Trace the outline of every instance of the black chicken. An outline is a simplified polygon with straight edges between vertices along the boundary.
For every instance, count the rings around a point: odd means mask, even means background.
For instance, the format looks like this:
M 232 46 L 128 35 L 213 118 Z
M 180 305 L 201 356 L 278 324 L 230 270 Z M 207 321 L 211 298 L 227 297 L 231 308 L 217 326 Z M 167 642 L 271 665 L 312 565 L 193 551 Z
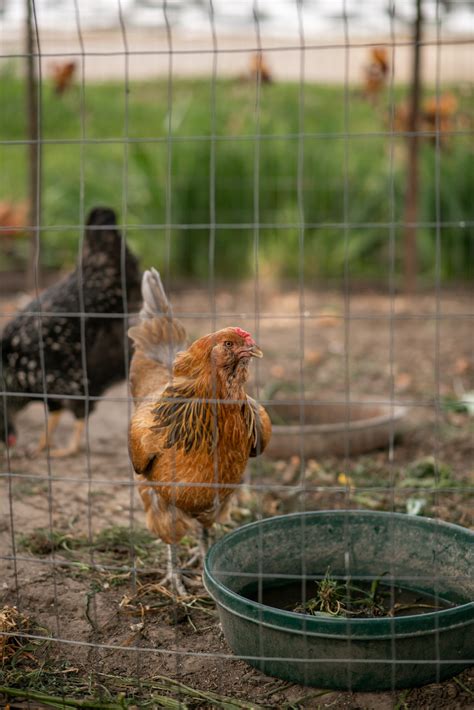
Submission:
M 98 206 L 90 212 L 87 220 L 81 260 L 74 272 L 44 292 L 21 311 L 5 327 L 0 343 L 2 368 L 0 378 L 5 397 L 0 400 L 0 439 L 14 445 L 16 437 L 14 420 L 16 413 L 32 400 L 46 401 L 49 413 L 47 430 L 40 439 L 38 452 L 49 445 L 63 409 L 69 408 L 76 418 L 72 439 L 66 448 L 51 451 L 52 456 L 65 456 L 78 452 L 86 417 L 93 411 L 98 397 L 110 386 L 126 377 L 128 366 L 128 347 L 127 343 L 128 313 L 138 309 L 140 301 L 140 274 L 137 260 L 122 241 L 122 236 L 116 227 L 116 216 L 113 210 Z

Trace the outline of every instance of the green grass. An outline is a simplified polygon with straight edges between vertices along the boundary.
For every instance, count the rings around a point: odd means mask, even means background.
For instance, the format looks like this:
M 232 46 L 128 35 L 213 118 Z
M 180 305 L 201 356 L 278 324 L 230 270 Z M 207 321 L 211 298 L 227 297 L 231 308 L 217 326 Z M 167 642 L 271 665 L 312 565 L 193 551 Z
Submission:
M 393 171 L 391 175 L 390 139 L 379 134 L 387 129 L 387 103 L 374 108 L 352 91 L 349 108 L 350 141 L 344 141 L 344 93 L 342 88 L 306 85 L 304 95 L 304 138 L 300 143 L 299 85 L 283 83 L 262 87 L 258 114 L 254 84 L 219 80 L 213 94 L 210 80 L 173 80 L 171 115 L 166 81 L 132 82 L 127 97 L 122 83 L 87 84 L 83 97 L 78 85 L 59 99 L 46 81 L 42 88 L 42 127 L 44 139 L 63 142 L 43 145 L 43 224 L 48 225 L 74 225 L 80 221 L 82 191 L 85 209 L 102 202 L 118 208 L 129 227 L 127 237 L 145 266 L 169 267 L 173 275 L 209 279 L 209 223 L 216 222 L 215 239 L 215 273 L 218 278 L 251 277 L 254 271 L 256 235 L 261 273 L 295 278 L 302 263 L 306 278 L 342 277 L 347 256 L 351 276 L 387 278 L 389 266 L 389 228 L 363 225 L 402 221 L 405 178 L 405 145 L 402 138 L 393 139 Z M 445 222 L 471 221 L 474 189 L 470 136 L 452 136 L 440 159 L 440 218 Z M 474 239 L 472 226 L 442 228 L 442 276 L 453 279 L 471 276 Z M 25 136 L 24 86 L 9 68 L 1 77 L 0 140 L 22 140 Z M 0 148 L 3 199 L 19 200 L 26 197 L 26 146 L 4 143 Z M 41 257 L 51 267 L 74 262 L 80 235 L 73 229 L 44 233 Z M 428 142 L 422 148 L 420 220 L 429 222 L 437 220 L 435 152 Z M 435 267 L 435 228 L 418 231 L 421 275 L 432 280 Z M 395 231 L 397 271 L 401 260 L 401 229 Z M 472 96 L 459 96 L 463 115 L 472 109 Z M 298 226 L 303 214 L 306 225 L 303 254 Z M 347 190 L 347 217 L 351 230 L 343 229 L 345 186 Z M 256 219 L 262 226 L 257 234 L 252 225 Z M 154 228 L 138 229 L 145 224 L 158 225 Z M 180 227 L 165 228 L 168 221 Z M 397 89 L 398 99 L 406 92 Z
M 118 526 L 110 526 L 102 529 L 89 540 L 85 535 L 75 535 L 71 532 L 54 529 L 39 528 L 27 533 L 21 534 L 19 538 L 19 547 L 34 555 L 42 556 L 58 552 L 69 557 L 76 551 L 83 550 L 93 551 L 98 554 L 119 561 L 129 558 L 132 554 L 136 559 L 144 562 L 159 555 L 156 549 L 156 539 L 146 529 L 138 527 L 134 528 Z

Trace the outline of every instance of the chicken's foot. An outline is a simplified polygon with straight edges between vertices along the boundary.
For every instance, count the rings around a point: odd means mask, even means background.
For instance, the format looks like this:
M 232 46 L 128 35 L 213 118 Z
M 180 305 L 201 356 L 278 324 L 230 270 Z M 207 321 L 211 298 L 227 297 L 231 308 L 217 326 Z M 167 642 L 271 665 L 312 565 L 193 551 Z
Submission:
M 65 448 L 51 450 L 49 454 L 51 458 L 62 458 L 74 455 L 79 452 L 82 435 L 85 425 L 85 421 L 82 419 L 77 419 L 74 424 L 73 434 L 69 443 Z
M 191 558 L 187 561 L 186 565 L 186 569 L 192 568 L 196 564 L 200 563 L 203 568 L 204 564 L 204 560 L 206 555 L 209 548 L 210 534 L 209 529 L 201 526 L 199 533 L 198 545 L 190 550 L 192 554 Z
M 160 580 L 159 585 L 165 585 L 170 584 L 179 596 L 187 596 L 187 591 L 184 585 L 182 576 L 177 567 L 176 551 L 175 546 L 167 544 L 167 574 Z

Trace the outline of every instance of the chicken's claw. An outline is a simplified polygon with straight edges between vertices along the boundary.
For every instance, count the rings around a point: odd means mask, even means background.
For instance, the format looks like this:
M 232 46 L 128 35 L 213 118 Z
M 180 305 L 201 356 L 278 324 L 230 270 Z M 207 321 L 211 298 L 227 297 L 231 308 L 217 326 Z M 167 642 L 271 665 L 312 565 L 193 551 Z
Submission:
M 160 585 L 167 586 L 169 583 L 176 593 L 181 596 L 186 596 L 187 594 L 182 575 L 176 565 L 176 552 L 173 545 L 167 544 L 167 572 L 166 574 L 159 583 Z

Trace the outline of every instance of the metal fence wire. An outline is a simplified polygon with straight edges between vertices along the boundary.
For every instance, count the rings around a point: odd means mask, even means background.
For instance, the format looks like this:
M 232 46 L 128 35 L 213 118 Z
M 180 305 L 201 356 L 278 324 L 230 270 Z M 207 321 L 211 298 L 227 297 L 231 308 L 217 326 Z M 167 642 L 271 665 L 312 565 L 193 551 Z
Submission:
M 125 2 L 44 2 L 0 2 L 2 84 L 0 237 L 1 399 L 0 697 L 7 707 L 306 708 L 343 707 L 472 708 L 474 693 L 473 467 L 472 114 L 472 8 L 461 2 L 337 2 Z M 266 410 L 274 427 L 268 444 Z

